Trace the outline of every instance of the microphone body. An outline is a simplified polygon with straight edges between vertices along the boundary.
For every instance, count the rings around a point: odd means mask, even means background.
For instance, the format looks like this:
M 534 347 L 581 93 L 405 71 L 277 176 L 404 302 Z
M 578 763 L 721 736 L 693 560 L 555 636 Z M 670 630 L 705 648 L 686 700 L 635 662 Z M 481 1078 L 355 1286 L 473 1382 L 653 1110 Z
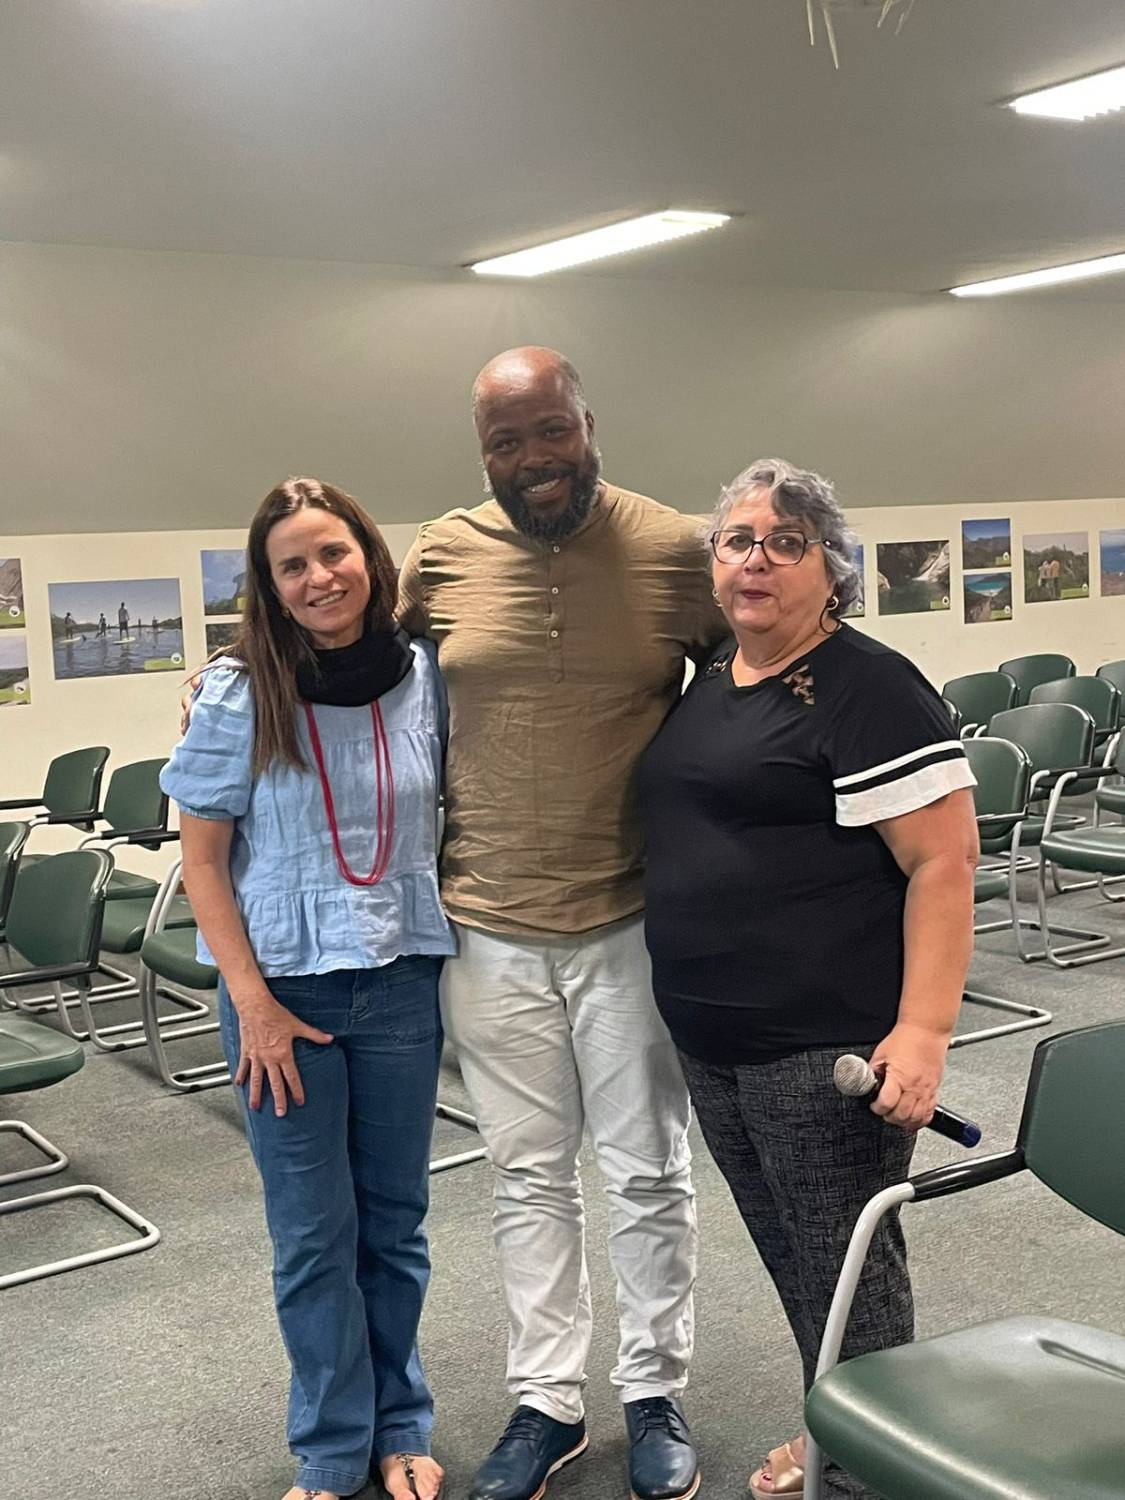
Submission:
M 845 1054 L 837 1059 L 834 1069 L 833 1078 L 835 1086 L 841 1094 L 867 1102 L 877 1095 L 881 1087 L 881 1080 L 865 1059 L 851 1054 Z M 966 1148 L 975 1147 L 981 1139 L 982 1131 L 978 1124 L 940 1106 L 935 1107 L 933 1115 L 926 1127 Z

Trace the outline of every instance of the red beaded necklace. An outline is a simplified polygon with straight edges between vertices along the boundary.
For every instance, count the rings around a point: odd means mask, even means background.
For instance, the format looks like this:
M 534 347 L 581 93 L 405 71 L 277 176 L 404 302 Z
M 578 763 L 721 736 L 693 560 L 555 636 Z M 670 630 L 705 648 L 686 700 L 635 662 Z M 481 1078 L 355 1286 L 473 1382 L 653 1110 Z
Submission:
M 379 883 L 387 872 L 394 836 L 394 782 L 388 743 L 381 713 L 377 701 L 370 704 L 373 726 L 373 752 L 376 788 L 376 847 L 371 873 L 366 876 L 357 875 L 349 866 L 342 851 L 332 793 L 326 770 L 321 742 L 312 707 L 308 702 L 303 705 L 317 767 L 336 860 L 341 876 L 352 885 L 369 886 Z

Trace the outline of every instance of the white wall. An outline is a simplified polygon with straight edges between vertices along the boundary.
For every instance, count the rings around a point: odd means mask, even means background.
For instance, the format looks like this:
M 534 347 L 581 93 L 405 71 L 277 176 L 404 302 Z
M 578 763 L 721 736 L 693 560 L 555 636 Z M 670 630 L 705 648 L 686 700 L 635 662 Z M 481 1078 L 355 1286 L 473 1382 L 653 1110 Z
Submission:
M 966 303 L 947 297 L 779 291 L 748 286 L 703 286 L 581 274 L 516 285 L 366 266 L 0 243 L 0 453 L 3 459 L 0 530 L 22 534 L 224 527 L 241 518 L 285 473 L 308 472 L 348 487 L 382 522 L 413 521 L 479 497 L 478 460 L 468 412 L 468 386 L 484 359 L 514 342 L 544 342 L 570 353 L 585 377 L 610 475 L 689 511 L 708 509 L 719 485 L 753 457 L 775 453 L 833 476 L 848 506 L 1043 500 L 1122 493 L 1125 473 L 1125 302 L 1064 293 Z
M 1125 657 L 1125 595 L 1101 599 L 1097 531 L 1125 526 L 1125 501 L 1092 500 L 1067 503 L 977 504 L 856 509 L 848 516 L 865 545 L 868 615 L 856 625 L 912 657 L 936 685 L 963 672 L 993 668 L 1004 658 L 1036 650 L 1059 650 L 1073 656 L 1081 671 L 1092 672 L 1102 661 Z M 108 744 L 112 753 L 107 771 L 126 761 L 166 755 L 176 739 L 183 674 L 176 672 L 58 681 L 53 676 L 47 584 L 112 578 L 179 577 L 184 615 L 185 652 L 189 666 L 206 655 L 199 549 L 243 546 L 243 530 L 224 530 L 14 537 L 0 535 L 0 556 L 22 558 L 32 703 L 24 707 L 0 707 L 0 797 L 37 793 L 50 758 L 82 744 Z M 876 544 L 882 542 L 948 538 L 952 541 L 951 610 L 886 618 L 876 613 Z M 1011 622 L 965 625 L 961 605 L 960 522 L 1007 515 L 1012 522 L 1014 615 Z M 1091 597 L 1082 600 L 1023 605 L 1022 535 L 1058 529 L 1090 532 Z M 385 527 L 388 544 L 399 562 L 415 535 L 412 523 Z M 130 868 L 161 870 L 168 856 L 129 852 Z M 68 847 L 73 835 L 47 831 L 36 835 L 36 849 Z

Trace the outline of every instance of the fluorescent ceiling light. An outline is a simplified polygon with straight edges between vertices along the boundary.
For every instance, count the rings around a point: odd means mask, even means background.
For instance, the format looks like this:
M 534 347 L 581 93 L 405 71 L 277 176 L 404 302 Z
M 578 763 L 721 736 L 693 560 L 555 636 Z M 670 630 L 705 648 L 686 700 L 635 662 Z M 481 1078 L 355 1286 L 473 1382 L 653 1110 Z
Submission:
M 951 294 L 961 297 L 989 296 L 1125 272 L 1125 252 L 1109 256 L 1032 271 L 950 288 Z
M 1125 108 L 1125 65 L 1023 95 L 1009 102 L 1009 107 L 1019 113 L 1067 120 L 1080 121 L 1120 109 Z
M 477 262 L 469 268 L 481 275 L 532 277 L 638 249 L 667 242 L 722 226 L 729 221 L 729 214 L 669 210 L 627 220 L 516 252 Z

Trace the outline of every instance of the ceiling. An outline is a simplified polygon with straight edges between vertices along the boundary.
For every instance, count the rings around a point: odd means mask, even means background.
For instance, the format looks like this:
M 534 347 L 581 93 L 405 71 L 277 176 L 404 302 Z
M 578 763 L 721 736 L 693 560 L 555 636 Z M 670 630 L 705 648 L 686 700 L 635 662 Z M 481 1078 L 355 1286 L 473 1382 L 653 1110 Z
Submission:
M 594 275 L 920 293 L 980 277 L 1125 249 L 1125 112 L 1082 126 L 1026 119 L 995 106 L 1012 94 L 1125 61 L 1125 3 L 1107 0 L 917 0 L 899 36 L 860 0 L 837 20 L 842 68 L 835 73 L 825 46 L 809 49 L 803 0 L 4 0 L 0 7 L 0 240 L 391 263 L 449 276 L 470 260 L 666 205 L 732 210 L 742 216 L 723 232 L 595 268 Z

